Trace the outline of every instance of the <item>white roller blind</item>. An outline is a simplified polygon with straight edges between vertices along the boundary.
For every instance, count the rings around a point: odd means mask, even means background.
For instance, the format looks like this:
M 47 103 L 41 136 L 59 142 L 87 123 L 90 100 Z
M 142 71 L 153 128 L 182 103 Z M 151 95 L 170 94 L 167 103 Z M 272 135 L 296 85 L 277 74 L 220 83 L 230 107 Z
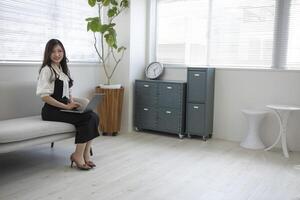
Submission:
M 300 34 L 300 1 L 298 0 L 291 0 L 290 8 L 289 27 L 288 45 L 287 56 L 287 67 L 292 68 L 300 68 L 300 38 L 299 40 Z
M 0 59 L 2 61 L 41 61 L 46 43 L 50 38 L 56 38 L 62 41 L 66 49 L 67 55 L 70 61 L 88 62 L 93 61 L 98 61 L 93 46 L 93 36 L 91 32 L 87 32 L 85 18 L 96 15 L 94 9 L 90 8 L 86 0 L 81 0 L 10 0 L 0 0 Z
M 214 0 L 212 4 L 211 32 L 210 39 L 210 54 L 209 63 L 210 65 L 239 66 L 249 66 L 258 67 L 256 66 L 270 67 L 272 62 L 272 56 L 273 34 L 274 26 L 275 4 L 275 0 L 261 0 L 257 1 L 249 0 Z
M 209 0 L 158 0 L 157 8 L 157 52 L 156 50 L 157 60 L 163 63 L 171 63 L 193 65 L 202 65 L 206 64 L 207 54 L 207 29 L 209 5 Z

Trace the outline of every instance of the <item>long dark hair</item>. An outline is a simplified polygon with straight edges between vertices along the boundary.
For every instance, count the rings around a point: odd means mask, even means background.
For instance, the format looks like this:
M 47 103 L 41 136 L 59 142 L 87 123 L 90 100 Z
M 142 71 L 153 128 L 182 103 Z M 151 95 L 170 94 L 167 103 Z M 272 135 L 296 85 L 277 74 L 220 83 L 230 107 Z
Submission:
M 45 48 L 43 62 L 39 71 L 39 73 L 41 72 L 42 68 L 46 66 L 50 67 L 52 74 L 50 80 L 51 81 L 53 81 L 53 73 L 55 74 L 55 78 L 58 78 L 58 76 L 55 71 L 52 67 L 51 64 L 52 62 L 50 57 L 54 47 L 57 45 L 58 45 L 62 48 L 63 52 L 64 53 L 63 58 L 60 63 L 62 70 L 69 78 L 70 79 L 69 83 L 69 87 L 72 87 L 73 83 L 73 79 L 71 78 L 69 69 L 67 65 L 68 59 L 67 60 L 65 49 L 62 43 L 57 39 L 52 39 L 48 41 Z

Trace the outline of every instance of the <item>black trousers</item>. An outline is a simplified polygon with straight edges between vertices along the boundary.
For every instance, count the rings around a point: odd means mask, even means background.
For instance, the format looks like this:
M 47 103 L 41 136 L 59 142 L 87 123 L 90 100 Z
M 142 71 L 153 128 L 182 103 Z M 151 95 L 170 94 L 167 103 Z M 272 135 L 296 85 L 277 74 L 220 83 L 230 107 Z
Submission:
M 99 124 L 99 118 L 97 114 L 93 112 L 92 111 L 79 114 L 80 113 L 73 113 L 63 112 L 57 109 L 52 109 L 44 106 L 42 110 L 42 119 L 48 121 L 53 121 L 64 122 L 72 124 L 76 127 L 75 145 L 76 144 L 81 143 L 85 143 L 99 136 L 98 126 Z

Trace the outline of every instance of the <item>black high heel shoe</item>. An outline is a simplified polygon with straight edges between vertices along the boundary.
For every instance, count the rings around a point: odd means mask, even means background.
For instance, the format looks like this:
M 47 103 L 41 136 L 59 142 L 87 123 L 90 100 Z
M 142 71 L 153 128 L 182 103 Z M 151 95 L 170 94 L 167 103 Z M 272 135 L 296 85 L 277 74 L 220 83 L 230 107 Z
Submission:
M 73 168 L 73 163 L 75 162 L 77 168 L 81 170 L 91 170 L 89 169 L 93 168 L 85 163 L 86 164 L 80 164 L 73 158 L 73 154 L 71 154 L 70 159 L 71 163 L 70 167 Z

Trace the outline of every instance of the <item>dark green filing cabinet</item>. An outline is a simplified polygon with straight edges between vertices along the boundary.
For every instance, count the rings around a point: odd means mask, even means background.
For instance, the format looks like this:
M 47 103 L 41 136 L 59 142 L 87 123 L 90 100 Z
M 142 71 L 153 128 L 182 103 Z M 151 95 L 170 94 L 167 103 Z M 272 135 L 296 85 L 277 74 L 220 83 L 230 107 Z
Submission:
M 151 130 L 172 133 L 177 134 L 181 139 L 185 130 L 185 115 L 186 83 L 181 81 L 172 81 L 150 80 L 135 80 L 135 101 L 134 120 L 134 124 L 137 130 Z
M 215 70 L 214 68 L 188 68 L 187 81 L 187 103 L 186 110 L 187 108 L 186 115 L 186 134 L 190 137 L 193 135 L 202 136 L 203 140 L 206 140 L 207 138 L 212 136 L 213 126 L 214 88 Z

